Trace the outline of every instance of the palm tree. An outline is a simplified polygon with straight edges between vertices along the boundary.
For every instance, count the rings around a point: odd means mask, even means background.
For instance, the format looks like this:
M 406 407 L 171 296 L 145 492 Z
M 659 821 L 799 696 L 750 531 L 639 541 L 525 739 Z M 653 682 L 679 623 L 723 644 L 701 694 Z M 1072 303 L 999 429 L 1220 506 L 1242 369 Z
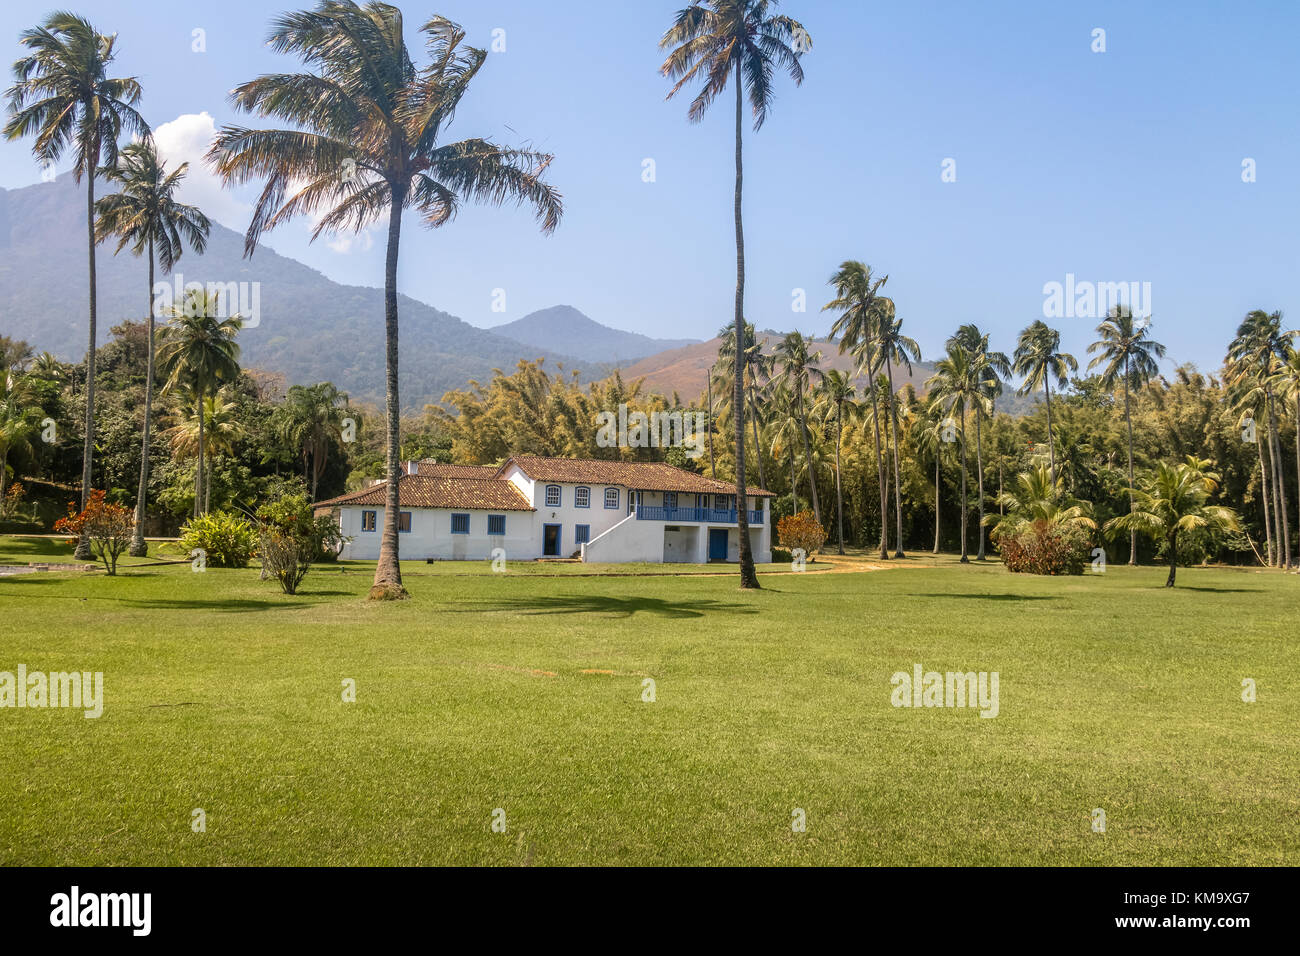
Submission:
M 216 393 L 207 395 L 201 400 L 182 385 L 178 390 L 182 407 L 177 422 L 164 433 L 174 454 L 189 457 L 204 452 L 210 462 L 220 455 L 233 453 L 236 441 L 244 436 L 244 429 L 239 418 L 240 407 L 229 385 L 224 385 Z M 195 498 L 197 507 L 204 512 L 211 509 L 211 477 L 213 469 L 210 465 L 204 471 L 201 486 L 198 472 L 196 472 Z
M 1030 526 L 1036 524 L 1093 530 L 1097 528 L 1091 503 L 1069 497 L 1064 490 L 1064 478 L 1053 481 L 1048 466 L 1040 463 L 1017 475 L 1011 489 L 999 494 L 1000 515 L 987 515 L 985 522 L 993 525 L 993 537 L 1015 536 Z
M 1130 397 L 1133 387 L 1140 388 L 1158 373 L 1158 359 L 1165 356 L 1165 346 L 1150 339 L 1150 321 L 1134 322 L 1131 309 L 1116 305 L 1096 330 L 1102 338 L 1088 346 L 1088 353 L 1099 353 L 1088 364 L 1089 371 L 1104 364 L 1101 381 L 1109 389 L 1113 389 L 1121 377 L 1124 385 L 1124 410 L 1127 433 L 1127 470 L 1129 487 L 1134 485 L 1133 449 L 1134 445 Z M 1129 566 L 1136 566 L 1137 529 L 1130 530 L 1130 547 Z M 1130 511 L 1133 511 L 1133 499 L 1130 494 Z
M 1133 490 L 1135 506 L 1131 513 L 1109 520 L 1106 529 L 1128 530 L 1135 529 L 1158 540 L 1163 539 L 1168 553 L 1169 573 L 1165 587 L 1174 587 L 1178 562 L 1178 537 L 1181 532 L 1205 528 L 1218 531 L 1239 530 L 1240 526 L 1237 514 L 1231 508 L 1206 504 L 1214 485 L 1213 478 L 1200 469 L 1185 463 L 1170 464 L 1161 462 L 1143 478 L 1139 486 Z
M 50 352 L 44 351 L 35 357 L 29 370 L 29 374 L 36 378 L 54 382 L 62 382 L 66 374 L 63 364 Z
M 795 400 L 789 388 L 781 381 L 772 381 L 769 405 L 773 413 L 771 417 L 769 430 L 771 435 L 770 450 L 775 461 L 788 457 L 792 502 L 792 514 L 797 514 L 799 510 L 796 471 L 796 458 L 795 449 L 800 433 L 799 420 L 795 410 Z
M 24 376 L 16 366 L 0 370 L 0 504 L 4 503 L 5 488 L 9 453 L 13 451 L 30 453 L 32 449 L 31 439 L 39 430 L 40 410 L 35 403 L 35 398 Z
M 940 549 L 941 517 L 941 466 L 944 449 L 947 443 L 943 441 L 944 427 L 943 419 L 937 416 L 934 409 L 927 409 L 928 417 L 914 433 L 917 438 L 917 445 L 920 455 L 934 458 L 935 512 L 935 532 L 933 554 L 938 554 Z
M 892 303 L 886 306 L 878 292 L 888 279 L 888 275 L 876 278 L 867 264 L 854 260 L 846 260 L 828 282 L 835 288 L 836 298 L 822 307 L 822 311 L 835 310 L 841 312 L 832 325 L 830 337 L 833 342 L 838 336 L 840 354 L 851 353 L 858 359 L 860 375 L 865 376 L 872 399 L 877 473 L 881 520 L 880 558 L 888 561 L 887 528 L 888 505 L 876 391 L 869 386 L 875 376 L 878 365 L 877 344 L 882 312 L 887 312 Z
M 145 387 L 145 406 L 141 447 L 141 464 L 133 540 L 127 552 L 133 556 L 143 556 L 148 552 L 144 540 L 145 505 L 147 496 L 154 378 L 155 324 L 154 291 L 155 257 L 165 274 L 170 273 L 183 253 L 186 240 L 200 256 L 204 251 L 211 223 L 197 207 L 178 202 L 173 195 L 189 169 L 186 162 L 170 173 L 159 159 L 152 138 L 146 138 L 122 148 L 117 166 L 106 171 L 105 178 L 120 185 L 120 191 L 101 198 L 96 204 L 97 217 L 96 238 L 100 243 L 112 235 L 119 239 L 115 254 L 131 242 L 133 255 L 148 254 L 148 336 Z
M 544 234 L 557 228 L 563 211 L 560 194 L 543 179 L 553 156 L 531 150 L 506 148 L 480 138 L 440 145 L 439 139 L 470 84 L 488 58 L 485 50 L 460 47 L 465 35 L 458 25 L 436 16 L 421 27 L 431 62 L 419 69 L 410 58 L 402 34 L 402 14 L 396 7 L 376 1 L 360 6 L 347 0 L 323 0 L 315 10 L 285 14 L 274 19 L 268 45 L 277 52 L 295 54 L 316 72 L 267 75 L 240 85 L 232 94 L 237 108 L 289 122 L 292 128 L 258 130 L 226 125 L 207 155 L 227 184 L 266 179 L 246 235 L 245 256 L 253 255 L 260 234 L 298 216 L 325 210 L 312 234 L 362 227 L 387 217 L 385 287 L 386 389 L 386 497 L 384 527 L 371 598 L 407 598 L 399 566 L 400 403 L 398 389 L 398 323 L 397 274 L 402 213 L 408 206 L 420 212 L 427 226 L 438 227 L 450 222 L 465 198 L 497 205 L 509 200 L 534 206 Z
M 1050 328 L 1041 320 L 1037 320 L 1021 332 L 1014 355 L 1014 372 L 1025 377 L 1018 393 L 1025 396 L 1042 385 L 1045 393 L 1049 452 L 1053 482 L 1056 476 L 1055 452 L 1052 425 L 1050 381 L 1055 379 L 1059 387 L 1065 388 L 1070 373 L 1077 371 L 1078 363 L 1072 354 L 1059 351 L 1060 333 Z
M 97 313 L 95 239 L 95 180 L 101 164 L 111 168 L 117 164 L 118 143 L 123 131 L 147 135 L 149 126 L 135 108 L 143 92 L 137 78 L 110 78 L 106 73 L 115 56 L 116 35 L 101 35 L 86 19 L 67 12 L 53 13 L 43 25 L 23 31 L 18 40 L 28 52 L 13 64 L 14 84 L 7 91 L 10 117 L 3 130 L 8 140 L 34 135 L 33 152 L 39 162 L 52 167 L 69 148 L 75 157 L 74 180 L 79 184 L 86 177 L 86 216 L 88 244 L 89 321 L 87 363 L 87 385 L 81 495 L 82 509 L 88 504 L 93 472 Z M 88 537 L 82 535 L 75 553 L 80 560 L 92 558 Z
M 198 457 L 197 488 L 204 489 L 204 401 L 221 383 L 232 381 L 238 377 L 240 348 L 234 339 L 243 323 L 239 316 L 222 317 L 218 296 L 195 289 L 185 299 L 184 304 L 173 307 L 170 321 L 159 330 L 158 364 L 167 378 L 164 390 L 186 389 L 193 397 L 198 416 Z M 195 515 L 202 514 L 201 495 L 196 494 Z
M 278 426 L 281 437 L 292 447 L 298 450 L 304 466 L 304 477 L 309 476 L 312 501 L 316 498 L 318 482 L 326 467 L 331 446 L 342 441 L 343 413 L 340 402 L 346 405 L 348 398 L 331 383 L 326 382 L 311 386 L 294 385 L 290 388 L 280 409 Z
M 989 402 L 988 417 L 992 419 L 994 412 L 994 402 L 1002 393 L 1003 388 L 1002 377 L 1011 375 L 1011 363 L 1005 353 L 989 350 L 989 335 L 983 332 L 974 324 L 966 324 L 961 326 L 949 340 L 965 349 L 971 359 L 974 374 Z M 982 432 L 983 407 L 975 406 L 975 416 L 977 447 L 978 527 L 980 531 L 976 560 L 985 561 L 984 509 L 985 499 L 983 475 Z
M 896 520 L 896 558 L 905 558 L 902 542 L 901 480 L 897 397 L 892 372 L 892 365 L 896 362 L 906 366 L 910 376 L 913 361 L 920 361 L 920 347 L 914 340 L 901 333 L 902 319 L 896 316 L 893 301 L 887 298 L 882 300 L 885 311 L 879 324 L 879 347 L 886 370 L 889 390 L 888 401 L 891 423 L 893 449 L 894 489 Z
M 851 377 L 836 368 L 827 371 L 815 391 L 819 400 L 814 412 L 821 412 L 824 417 L 830 417 L 832 413 L 835 424 L 835 480 L 836 486 L 838 554 L 844 555 L 843 510 L 843 500 L 841 478 L 841 449 L 842 429 L 846 413 L 851 417 L 856 412 L 855 389 Z
M 787 384 L 793 398 L 795 415 L 798 421 L 808 472 L 810 494 L 815 520 L 821 524 L 820 512 L 805 406 L 805 396 L 824 376 L 824 372 L 818 367 L 821 357 L 821 351 L 809 352 L 809 340 L 796 330 L 786 335 L 776 349 L 775 360 L 782 368 L 775 380 Z
M 742 156 L 744 100 L 747 92 L 756 133 L 762 127 L 774 100 L 773 76 L 778 67 L 787 71 L 797 86 L 802 83 L 801 54 L 811 48 L 811 38 L 798 20 L 768 13 L 777 0 L 696 0 L 678 12 L 670 29 L 661 37 L 660 49 L 670 50 L 660 72 L 675 82 L 667 96 L 670 100 L 689 83 L 700 79 L 703 86 L 693 99 L 688 114 L 692 123 L 701 121 L 714 99 L 724 91 L 734 72 L 735 98 L 735 161 L 734 214 L 737 272 L 734 313 L 735 366 L 734 385 L 737 507 L 741 588 L 759 588 L 748 532 L 743 410 L 744 294 L 745 261 L 742 213 L 743 161 Z
M 1261 310 L 1252 310 L 1241 322 L 1227 353 L 1233 375 L 1232 386 L 1257 391 L 1263 401 L 1265 432 L 1274 504 L 1272 530 L 1278 546 L 1276 566 L 1289 568 L 1291 564 L 1289 526 L 1285 489 L 1280 466 L 1281 457 L 1274 394 L 1293 333 L 1284 333 L 1281 328 L 1282 312 L 1265 313 Z
M 982 380 L 970 353 L 964 347 L 952 342 L 947 347 L 947 356 L 936 363 L 935 372 L 926 383 L 931 408 L 941 410 L 950 417 L 955 413 L 959 416 L 960 453 L 962 477 L 961 506 L 961 563 L 969 563 L 967 534 L 969 503 L 967 485 L 966 411 L 974 408 L 977 415 L 991 412 L 991 402 L 988 396 L 986 383 Z

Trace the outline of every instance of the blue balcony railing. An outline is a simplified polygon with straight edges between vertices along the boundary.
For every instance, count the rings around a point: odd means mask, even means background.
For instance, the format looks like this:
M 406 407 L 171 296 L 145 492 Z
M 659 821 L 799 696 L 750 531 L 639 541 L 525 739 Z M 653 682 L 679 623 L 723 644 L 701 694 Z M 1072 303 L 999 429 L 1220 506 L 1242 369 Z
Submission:
M 733 509 L 721 509 L 697 507 L 680 507 L 642 506 L 636 510 L 637 520 L 658 520 L 683 523 L 690 522 L 737 523 L 737 511 Z M 758 525 L 763 523 L 763 510 L 749 510 L 748 515 L 749 524 Z

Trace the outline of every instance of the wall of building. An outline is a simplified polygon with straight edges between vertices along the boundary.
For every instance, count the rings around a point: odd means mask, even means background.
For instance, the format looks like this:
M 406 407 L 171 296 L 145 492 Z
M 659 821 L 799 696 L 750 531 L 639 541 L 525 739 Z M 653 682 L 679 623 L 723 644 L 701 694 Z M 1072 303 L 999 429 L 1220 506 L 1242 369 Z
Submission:
M 451 534 L 451 509 L 411 508 L 411 531 L 399 533 L 399 553 L 402 560 L 423 560 L 429 558 L 444 560 L 487 560 L 496 548 L 504 548 L 506 559 L 531 560 L 540 552 L 533 546 L 535 513 L 523 511 L 496 512 L 477 510 L 459 510 L 454 513 L 469 514 L 470 534 Z M 344 535 L 353 537 L 340 554 L 344 559 L 377 560 L 384 526 L 384 510 L 382 506 L 344 506 L 339 509 L 340 524 Z M 488 514 L 504 514 L 506 535 L 488 535 Z M 376 511 L 375 531 L 361 531 L 362 511 Z

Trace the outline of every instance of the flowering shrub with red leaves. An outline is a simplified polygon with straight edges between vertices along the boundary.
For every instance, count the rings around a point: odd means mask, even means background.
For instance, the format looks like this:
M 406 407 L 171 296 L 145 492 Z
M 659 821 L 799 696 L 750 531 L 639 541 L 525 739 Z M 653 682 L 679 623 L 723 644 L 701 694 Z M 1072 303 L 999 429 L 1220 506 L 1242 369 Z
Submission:
M 1090 536 L 1083 530 L 1036 520 L 1018 534 L 999 536 L 996 540 L 1004 565 L 1012 572 L 1046 575 L 1082 574 L 1089 561 L 1092 544 Z
M 106 493 L 102 490 L 91 490 L 86 508 L 78 513 L 74 502 L 69 502 L 67 516 L 56 521 L 54 530 L 73 536 L 68 543 L 74 543 L 84 535 L 88 539 L 94 552 L 104 564 L 108 575 L 115 575 L 118 557 L 130 546 L 134 524 L 134 514 L 131 509 L 106 501 Z

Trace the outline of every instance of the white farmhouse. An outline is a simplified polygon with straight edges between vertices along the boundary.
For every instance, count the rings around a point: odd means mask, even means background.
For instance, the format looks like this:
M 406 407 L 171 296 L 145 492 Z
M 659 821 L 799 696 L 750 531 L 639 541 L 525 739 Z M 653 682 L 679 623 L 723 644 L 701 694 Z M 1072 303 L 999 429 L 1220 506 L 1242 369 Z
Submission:
M 509 561 L 575 557 L 594 562 L 677 562 L 738 561 L 739 537 L 734 486 L 665 464 L 516 456 L 495 467 L 450 465 L 424 461 L 406 463 L 399 485 L 399 548 L 402 559 L 482 560 L 490 558 L 499 547 Z M 378 559 L 388 482 L 380 481 L 360 490 L 317 504 L 316 510 L 336 513 L 343 534 L 352 538 L 340 556 L 350 559 Z M 770 491 L 751 487 L 748 500 L 750 540 L 755 562 L 771 562 Z

